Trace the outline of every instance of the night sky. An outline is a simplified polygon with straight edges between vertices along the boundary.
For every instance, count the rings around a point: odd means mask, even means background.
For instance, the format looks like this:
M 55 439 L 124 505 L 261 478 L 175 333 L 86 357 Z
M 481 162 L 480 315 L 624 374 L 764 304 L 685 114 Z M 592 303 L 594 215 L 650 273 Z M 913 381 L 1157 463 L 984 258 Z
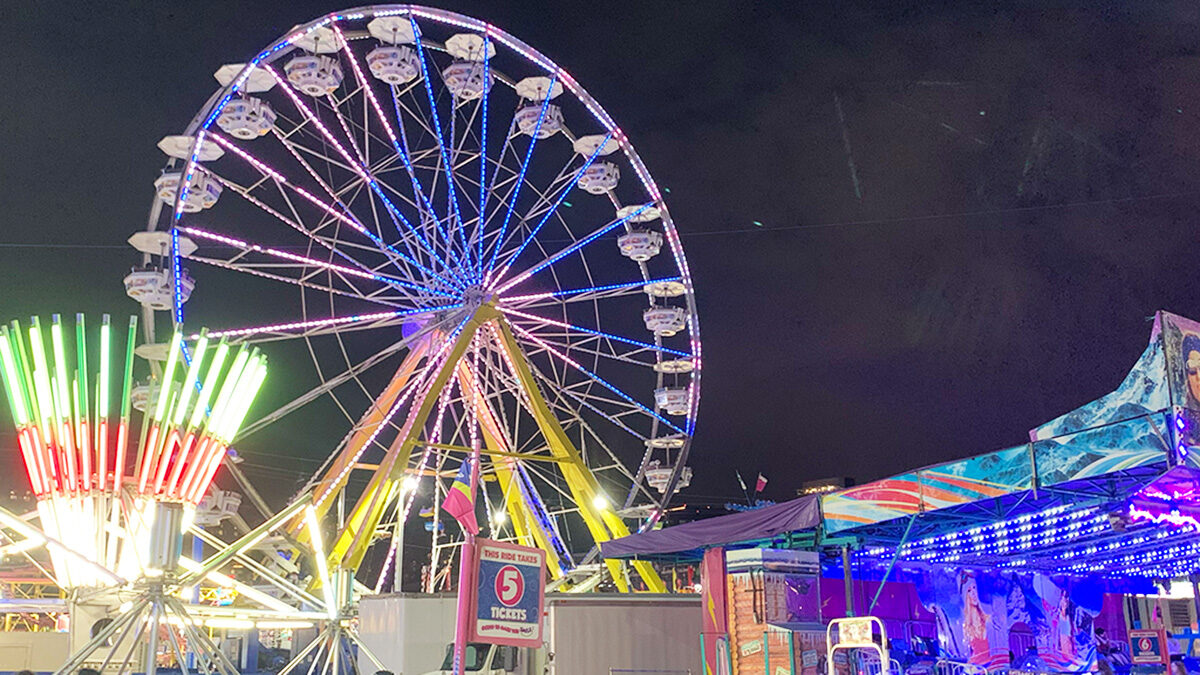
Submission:
M 1200 202 L 1200 7 L 1193 3 L 1043 3 L 447 2 L 438 5 L 485 19 L 528 42 L 564 67 L 605 106 L 632 141 L 666 195 L 693 271 L 706 358 L 700 420 L 691 460 L 697 475 L 685 495 L 736 496 L 735 472 L 768 476 L 767 498 L 786 499 L 803 480 L 842 474 L 865 480 L 1023 442 L 1028 429 L 1113 390 L 1144 348 L 1156 309 L 1200 319 L 1194 263 L 1200 259 L 1195 213 Z M 342 7 L 326 2 L 9 3 L 0 8 L 6 38 L 0 112 L 0 319 L 71 311 L 133 313 L 120 280 L 138 258 L 123 240 L 143 226 L 163 157 L 154 144 L 164 135 L 179 132 L 216 86 L 210 74 L 223 63 L 244 61 L 293 25 Z M 247 470 L 281 500 L 345 431 L 345 420 L 312 415 L 246 441 Z M 280 378 L 271 397 L 282 403 L 306 384 L 300 374 Z M 283 352 L 271 358 L 301 374 L 308 357 Z M 844 136 L 853 152 L 859 195 L 849 169 Z M 250 310 L 227 325 L 255 324 Z M 191 303 L 205 302 L 201 283 Z M 3 460 L 16 467 L 14 447 Z

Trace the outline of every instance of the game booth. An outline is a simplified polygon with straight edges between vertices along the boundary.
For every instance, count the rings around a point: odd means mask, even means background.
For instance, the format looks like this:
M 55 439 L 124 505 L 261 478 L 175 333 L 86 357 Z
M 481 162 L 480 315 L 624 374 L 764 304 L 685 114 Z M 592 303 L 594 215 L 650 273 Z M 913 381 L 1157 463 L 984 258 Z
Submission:
M 1160 311 L 1155 317 L 1148 347 L 1116 391 L 1031 430 L 1027 443 L 822 495 L 813 495 L 755 510 L 643 533 L 604 543 L 602 553 L 610 558 L 697 562 L 702 571 L 705 673 L 751 675 L 917 673 L 968 675 L 1000 671 L 1059 673 L 1200 672 L 1196 587 L 1200 571 L 1200 323 Z

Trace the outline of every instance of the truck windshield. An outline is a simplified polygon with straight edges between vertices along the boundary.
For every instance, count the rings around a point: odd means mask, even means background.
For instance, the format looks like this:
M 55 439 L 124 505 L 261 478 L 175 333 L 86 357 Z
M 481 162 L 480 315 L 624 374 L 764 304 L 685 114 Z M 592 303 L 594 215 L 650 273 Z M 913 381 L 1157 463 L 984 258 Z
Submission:
M 483 670 L 486 664 L 491 645 L 484 643 L 468 643 L 465 648 L 464 659 L 464 666 L 463 670 L 467 672 Z M 446 655 L 442 664 L 439 670 L 446 671 L 451 671 L 453 668 L 453 660 L 454 644 L 448 645 Z

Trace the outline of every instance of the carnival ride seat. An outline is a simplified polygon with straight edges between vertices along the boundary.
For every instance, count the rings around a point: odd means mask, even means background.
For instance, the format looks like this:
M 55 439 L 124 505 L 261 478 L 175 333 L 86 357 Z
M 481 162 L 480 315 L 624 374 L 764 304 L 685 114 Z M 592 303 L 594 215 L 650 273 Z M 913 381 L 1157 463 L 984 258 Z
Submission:
M 657 231 L 640 229 L 634 229 L 619 237 L 617 243 L 621 254 L 636 262 L 643 262 L 649 260 L 658 254 L 661 250 L 663 239 L 662 235 Z
M 305 94 L 316 97 L 332 93 L 340 86 L 343 78 L 343 73 L 341 65 L 337 60 L 327 56 L 304 55 L 294 58 L 286 64 L 285 71 L 288 81 Z
M 643 313 L 643 319 L 647 330 L 661 337 L 671 337 L 683 329 L 687 323 L 687 312 L 682 308 L 678 307 L 656 306 L 646 309 Z
M 366 60 L 370 71 L 374 77 L 390 85 L 401 85 L 416 79 L 420 72 L 420 66 L 418 56 L 412 48 L 401 46 L 378 47 L 367 54 Z
M 620 176 L 620 170 L 616 164 L 609 162 L 595 162 L 584 171 L 577 183 L 578 187 L 591 194 L 601 195 L 611 191 L 617 186 Z
M 1034 635 L 1029 626 L 1023 622 L 1019 622 L 1010 626 L 1009 639 L 1009 649 L 1014 659 L 1014 663 L 1023 659 L 1032 652 L 1036 658 L 1036 643 Z
M 655 398 L 657 406 L 671 415 L 679 415 L 686 414 L 690 407 L 690 394 L 688 388 L 678 387 L 664 387 L 654 390 Z
M 236 138 L 243 140 L 252 140 L 267 134 L 273 126 L 277 118 L 276 114 L 267 102 L 255 97 L 246 96 L 232 101 L 226 106 L 216 121 L 217 125 L 227 133 Z

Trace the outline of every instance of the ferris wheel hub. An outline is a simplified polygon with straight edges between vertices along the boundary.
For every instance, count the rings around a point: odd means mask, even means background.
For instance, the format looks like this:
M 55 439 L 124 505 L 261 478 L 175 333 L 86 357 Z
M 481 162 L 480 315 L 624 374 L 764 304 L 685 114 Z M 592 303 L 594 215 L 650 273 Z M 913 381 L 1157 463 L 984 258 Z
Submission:
M 473 310 L 492 301 L 494 297 L 494 292 L 489 288 L 477 284 L 470 286 L 464 290 L 462 298 L 464 306 L 469 309 Z

